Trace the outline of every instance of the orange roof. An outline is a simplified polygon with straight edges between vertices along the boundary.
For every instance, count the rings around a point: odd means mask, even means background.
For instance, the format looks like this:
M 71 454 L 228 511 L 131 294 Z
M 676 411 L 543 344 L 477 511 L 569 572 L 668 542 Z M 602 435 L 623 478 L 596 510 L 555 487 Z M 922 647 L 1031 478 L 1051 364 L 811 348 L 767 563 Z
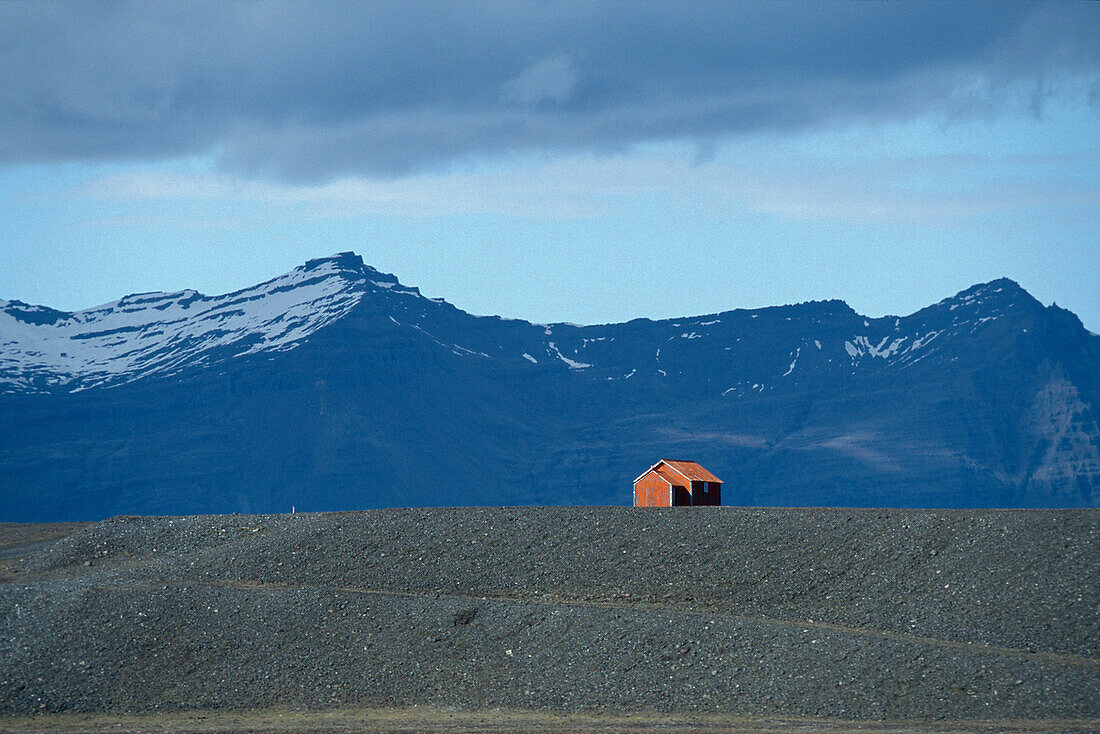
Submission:
M 673 484 L 680 483 L 677 475 L 690 481 L 698 481 L 722 483 L 720 479 L 697 463 L 693 461 L 681 460 L 668 460 L 662 459 L 633 481 L 636 482 L 651 471 L 655 471 L 663 478 Z

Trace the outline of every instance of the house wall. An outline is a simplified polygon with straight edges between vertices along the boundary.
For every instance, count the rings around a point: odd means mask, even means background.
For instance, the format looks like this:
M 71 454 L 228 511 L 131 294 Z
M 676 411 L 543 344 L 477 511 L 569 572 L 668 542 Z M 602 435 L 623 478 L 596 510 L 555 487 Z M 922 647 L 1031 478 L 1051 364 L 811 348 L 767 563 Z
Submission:
M 670 488 L 668 483 L 655 472 L 649 472 L 634 484 L 634 505 L 640 507 L 657 507 L 670 505 Z
M 692 483 L 692 505 L 721 505 L 721 483 L 709 482 L 696 481 Z

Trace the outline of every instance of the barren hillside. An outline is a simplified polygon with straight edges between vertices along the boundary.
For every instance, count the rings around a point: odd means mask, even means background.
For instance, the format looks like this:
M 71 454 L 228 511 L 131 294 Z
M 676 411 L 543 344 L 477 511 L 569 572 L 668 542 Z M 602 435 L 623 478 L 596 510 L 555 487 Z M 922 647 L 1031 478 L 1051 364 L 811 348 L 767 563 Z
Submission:
M 481 508 L 401 510 L 299 515 L 115 518 L 80 529 L 58 540 L 8 546 L 0 572 L 0 711 L 13 728 L 26 714 L 50 714 L 431 707 L 462 712 L 496 709 L 609 717 L 682 715 L 732 721 L 732 717 L 805 717 L 863 722 L 996 722 L 1086 730 L 1100 724 L 1100 590 L 1098 511 L 954 511 L 700 508 L 640 511 L 632 508 Z

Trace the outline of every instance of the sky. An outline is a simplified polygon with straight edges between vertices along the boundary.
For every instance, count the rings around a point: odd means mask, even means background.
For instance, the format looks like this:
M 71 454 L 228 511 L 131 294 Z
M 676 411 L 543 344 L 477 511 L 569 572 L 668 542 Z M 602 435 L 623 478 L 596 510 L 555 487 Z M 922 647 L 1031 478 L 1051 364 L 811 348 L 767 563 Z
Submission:
M 838 2 L 521 2 L 73 2 L 0 3 L 0 296 L 67 310 L 85 309 L 136 292 L 193 288 L 208 294 L 229 292 L 279 275 L 312 258 L 352 249 L 371 265 L 469 312 L 548 322 L 605 323 L 840 298 L 865 315 L 907 314 L 980 282 L 1009 276 L 1042 301 L 1073 310 L 1090 330 L 1100 333 L 1100 3 Z

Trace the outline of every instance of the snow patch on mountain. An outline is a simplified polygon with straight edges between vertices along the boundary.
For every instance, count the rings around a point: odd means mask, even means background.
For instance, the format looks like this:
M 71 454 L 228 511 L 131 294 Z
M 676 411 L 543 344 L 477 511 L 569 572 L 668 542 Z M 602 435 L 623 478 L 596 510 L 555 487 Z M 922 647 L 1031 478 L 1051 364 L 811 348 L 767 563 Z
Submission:
M 571 369 L 576 370 L 588 368 L 592 366 L 591 364 L 581 362 L 565 357 L 561 352 L 554 342 L 549 342 L 548 347 L 553 353 Z
M 800 347 L 797 347 L 795 353 L 788 369 L 782 376 L 786 376 L 793 372 L 800 354 Z
M 876 344 L 872 344 L 868 336 L 858 335 L 851 341 L 845 341 L 845 348 L 849 355 L 854 358 L 862 357 L 865 353 L 873 357 L 887 359 L 898 353 L 908 337 L 899 337 L 891 341 L 889 336 L 883 338 Z

